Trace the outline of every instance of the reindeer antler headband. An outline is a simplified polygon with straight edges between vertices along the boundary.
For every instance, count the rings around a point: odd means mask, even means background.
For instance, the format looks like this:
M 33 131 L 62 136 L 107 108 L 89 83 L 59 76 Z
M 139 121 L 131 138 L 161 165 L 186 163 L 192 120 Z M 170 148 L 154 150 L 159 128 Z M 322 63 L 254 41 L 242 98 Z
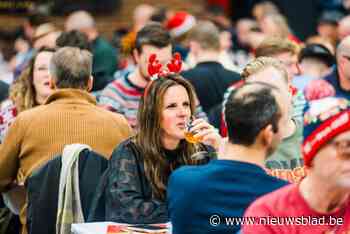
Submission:
M 181 56 L 179 53 L 175 53 L 172 58 L 170 62 L 166 65 L 167 69 L 162 69 L 162 64 L 159 63 L 159 59 L 158 61 L 157 58 L 156 54 L 151 54 L 150 58 L 149 56 L 148 72 L 150 76 L 150 81 L 147 86 L 144 93 L 144 97 L 146 97 L 148 93 L 148 90 L 152 83 L 156 80 L 160 78 L 164 78 L 168 75 L 171 74 L 178 73 L 181 71 L 182 63 Z

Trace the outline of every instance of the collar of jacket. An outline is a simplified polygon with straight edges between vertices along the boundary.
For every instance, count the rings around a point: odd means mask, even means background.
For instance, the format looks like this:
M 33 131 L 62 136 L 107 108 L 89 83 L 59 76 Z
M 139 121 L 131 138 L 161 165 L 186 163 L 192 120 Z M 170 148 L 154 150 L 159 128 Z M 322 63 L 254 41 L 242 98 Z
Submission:
M 90 94 L 86 91 L 77 89 L 59 89 L 56 91 L 48 97 L 45 103 L 46 104 L 59 101 L 60 102 L 75 102 L 90 103 L 96 105 L 97 103 L 95 97 Z

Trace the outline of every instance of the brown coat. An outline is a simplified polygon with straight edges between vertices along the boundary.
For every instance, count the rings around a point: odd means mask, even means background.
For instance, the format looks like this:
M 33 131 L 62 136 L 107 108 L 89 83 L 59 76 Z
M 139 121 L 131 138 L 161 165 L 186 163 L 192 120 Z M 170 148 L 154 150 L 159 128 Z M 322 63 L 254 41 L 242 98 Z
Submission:
M 86 144 L 92 147 L 93 150 L 109 158 L 114 148 L 122 141 L 129 137 L 133 133 L 125 118 L 121 115 L 104 110 L 96 106 L 96 102 L 93 96 L 82 90 L 70 89 L 61 89 L 52 94 L 47 100 L 45 104 L 19 114 L 9 130 L 2 145 L 0 145 L 0 192 L 5 191 L 10 184 L 16 181 L 22 185 L 30 174 L 40 166 L 62 152 L 64 145 L 68 144 L 79 143 Z M 21 214 L 21 223 L 25 224 L 25 208 L 23 207 Z

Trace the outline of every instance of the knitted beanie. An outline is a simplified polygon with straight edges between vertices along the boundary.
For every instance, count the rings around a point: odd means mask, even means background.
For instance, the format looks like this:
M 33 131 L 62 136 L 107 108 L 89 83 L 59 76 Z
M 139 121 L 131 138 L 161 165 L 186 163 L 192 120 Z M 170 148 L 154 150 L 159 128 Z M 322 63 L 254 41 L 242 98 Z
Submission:
M 348 99 L 330 97 L 325 98 L 313 101 L 310 102 L 304 115 L 304 139 L 303 143 L 302 150 L 304 161 L 305 166 L 310 167 L 313 159 L 317 153 L 319 149 L 323 147 L 327 143 L 335 137 L 340 134 L 350 129 L 350 108 Z

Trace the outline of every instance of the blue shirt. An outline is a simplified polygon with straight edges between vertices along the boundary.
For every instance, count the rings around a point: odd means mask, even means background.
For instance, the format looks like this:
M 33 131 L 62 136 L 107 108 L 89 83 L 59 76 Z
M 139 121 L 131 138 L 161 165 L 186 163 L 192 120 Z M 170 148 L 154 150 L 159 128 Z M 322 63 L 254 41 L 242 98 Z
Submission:
M 244 162 L 229 160 L 212 160 L 209 164 L 201 166 L 184 166 L 173 172 L 169 180 L 167 191 L 169 217 L 170 217 L 173 228 L 173 234 L 215 233 L 222 234 L 229 233 L 231 234 L 239 231 L 240 225 L 225 225 L 225 217 L 242 217 L 245 210 L 255 199 L 263 195 L 279 188 L 287 184 L 286 182 L 268 175 L 262 168 L 254 164 Z M 219 216 L 221 223 L 216 226 L 210 224 L 210 217 L 214 217 L 214 225 L 218 220 L 216 215 Z

